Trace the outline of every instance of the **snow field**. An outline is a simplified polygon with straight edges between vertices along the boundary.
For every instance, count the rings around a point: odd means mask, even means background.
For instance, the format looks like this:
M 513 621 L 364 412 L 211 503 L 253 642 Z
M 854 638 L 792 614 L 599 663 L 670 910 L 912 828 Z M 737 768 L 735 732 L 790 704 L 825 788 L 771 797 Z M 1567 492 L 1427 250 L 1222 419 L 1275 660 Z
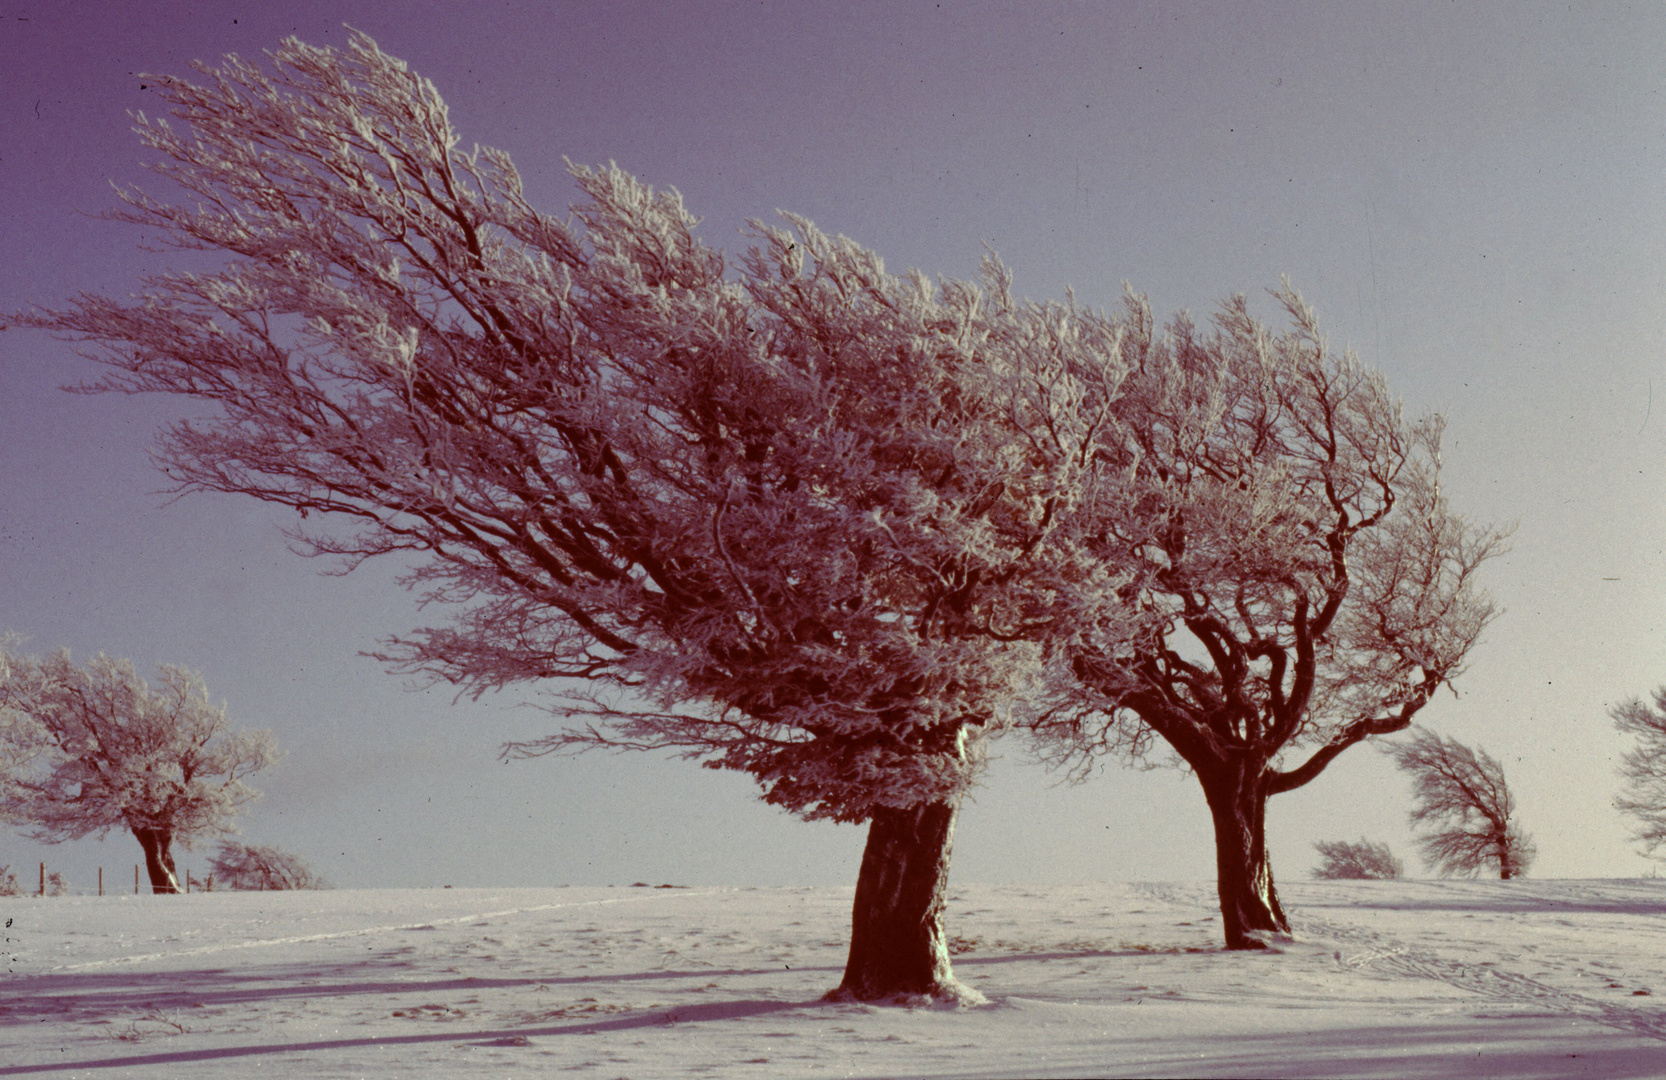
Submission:
M 397 890 L 0 899 L 7 976 L 0 991 L 0 1075 L 163 1077 L 610 1077 L 1415 1076 L 1666 1076 L 1666 889 L 1666 881 L 1300 882 L 1282 887 L 1297 939 L 1274 953 L 1223 952 L 1211 884 L 964 886 L 954 889 L 947 919 L 960 978 L 992 998 L 990 1007 L 960 1010 L 822 1003 L 842 971 L 849 917 L 849 889 L 620 888 Z

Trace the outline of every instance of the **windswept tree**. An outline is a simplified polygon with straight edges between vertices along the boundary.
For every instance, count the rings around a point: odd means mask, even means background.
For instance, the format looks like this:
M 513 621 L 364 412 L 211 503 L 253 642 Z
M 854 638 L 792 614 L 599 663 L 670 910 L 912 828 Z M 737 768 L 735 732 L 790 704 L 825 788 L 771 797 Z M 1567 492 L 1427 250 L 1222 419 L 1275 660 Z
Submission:
M 1610 714 L 1621 734 L 1637 737 L 1635 745 L 1623 753 L 1619 772 L 1624 782 L 1624 790 L 1615 800 L 1616 808 L 1633 818 L 1635 823 L 1634 839 L 1640 842 L 1645 855 L 1654 856 L 1666 842 L 1666 686 L 1654 691 L 1652 705 L 1635 698 L 1615 707 Z
M 0 648 L 0 714 L 34 729 L 37 751 L 0 794 L 0 816 L 39 841 L 54 843 L 127 828 L 141 844 L 153 893 L 181 892 L 171 848 L 176 841 L 189 848 L 199 839 L 231 833 L 236 816 L 258 795 L 244 780 L 276 759 L 275 745 L 268 731 L 233 730 L 224 704 L 212 704 L 202 678 L 182 667 L 163 665 L 155 688 L 139 677 L 132 663 L 98 654 L 84 665 L 73 664 L 67 649 L 40 660 Z
M 113 372 L 98 388 L 184 395 L 217 407 L 209 419 L 173 425 L 158 454 L 180 490 L 239 492 L 298 511 L 294 542 L 351 564 L 389 554 L 411 568 L 404 582 L 451 619 L 390 640 L 380 656 L 395 669 L 441 678 L 472 694 L 529 681 L 547 690 L 564 728 L 509 755 L 619 747 L 672 752 L 756 777 L 767 801 L 807 818 L 869 823 L 842 991 L 866 1000 L 910 993 L 957 997 L 941 921 L 957 807 L 983 761 L 983 745 L 1039 671 L 1039 648 L 1017 632 L 1060 500 L 1082 464 L 1026 443 L 1023 433 L 1072 406 L 1068 393 L 1048 394 L 1063 359 L 1019 347 L 1041 339 L 1093 350 L 1095 330 L 1068 308 L 1010 304 L 1000 290 L 887 275 L 875 255 L 793 217 L 785 230 L 758 225 L 737 266 L 700 241 L 677 193 L 651 190 L 617 169 L 572 168 L 583 198 L 566 220 L 534 210 L 507 155 L 460 148 L 436 89 L 358 34 L 345 54 L 289 40 L 272 55 L 274 74 L 232 57 L 201 85 L 163 77 L 152 82 L 182 128 L 141 117 L 138 131 L 186 202 L 129 191 L 118 215 L 183 250 L 227 257 L 221 269 L 153 277 L 134 301 L 82 295 L 68 308 L 18 320 L 88 343 Z
M 1314 845 L 1323 860 L 1313 871 L 1313 877 L 1324 880 L 1398 879 L 1404 875 L 1403 861 L 1395 856 L 1387 844 L 1361 838 L 1359 842 L 1339 841 L 1317 841 Z
M 1276 294 L 1292 325 L 1277 336 L 1254 318 L 1241 295 L 1226 302 L 1207 331 L 1181 315 L 1159 334 L 1144 299 L 1131 295 L 1119 328 L 1128 375 L 1110 408 L 1119 423 L 1100 427 L 1096 481 L 1074 510 L 1070 526 L 1084 554 L 1127 578 L 1074 613 L 1074 636 L 1056 648 L 1057 698 L 1038 724 L 1053 757 L 1082 769 L 1103 752 L 1144 759 L 1160 741 L 1197 777 L 1213 817 L 1223 929 L 1229 949 L 1261 947 L 1266 934 L 1288 932 L 1265 844 L 1267 799 L 1307 784 L 1352 745 L 1406 728 L 1439 687 L 1455 678 L 1495 609 L 1475 582 L 1476 569 L 1500 548 L 1500 533 L 1473 526 L 1449 508 L 1439 486 L 1441 419 L 1408 421 L 1380 375 L 1351 355 L 1331 352 L 1310 309 L 1287 286 Z
M 1536 855 L 1536 846 L 1515 820 L 1515 805 L 1500 763 L 1484 751 L 1419 727 L 1410 739 L 1390 745 L 1389 750 L 1397 764 L 1412 775 L 1416 803 L 1409 815 L 1412 826 L 1428 831 L 1417 839 L 1426 865 L 1444 875 L 1474 876 L 1491 868 L 1505 881 L 1525 874 Z

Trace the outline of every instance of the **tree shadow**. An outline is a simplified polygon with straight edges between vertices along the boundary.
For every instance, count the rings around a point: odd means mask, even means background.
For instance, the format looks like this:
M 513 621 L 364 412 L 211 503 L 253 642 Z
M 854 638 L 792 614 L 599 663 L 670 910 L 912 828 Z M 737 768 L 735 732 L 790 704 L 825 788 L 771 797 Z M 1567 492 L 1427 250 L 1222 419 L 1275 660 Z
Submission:
M 1411 1076 L 1435 1080 L 1471 1080 L 1479 1076 L 1507 1076 L 1515 1080 L 1560 1080 L 1584 1076 L 1618 1080 L 1661 1076 L 1659 1046 L 1631 1044 L 1615 1046 L 1606 1038 L 1569 1036 L 1564 1028 L 1547 1028 L 1544 1017 L 1519 1016 L 1510 1031 L 1489 1023 L 1387 1025 L 1314 1031 L 1216 1034 L 1118 1039 L 1105 1044 L 1051 1049 L 1045 1075 L 1061 1078 L 1281 1077 L 1290 1080 L 1357 1077 Z M 946 1073 L 901 1074 L 897 1080 L 998 1080 L 1022 1074 L 1022 1068 L 994 1064 Z
M 664 980 L 728 978 L 779 974 L 778 969 L 701 968 L 568 976 L 551 974 L 496 978 L 394 979 L 375 969 L 395 966 L 370 960 L 323 970 L 309 965 L 264 965 L 258 968 L 212 969 L 179 972 L 117 973 L 19 976 L 6 980 L 7 997 L 0 1005 L 0 1027 L 56 1019 L 84 1020 L 109 1015 L 128 1015 L 135 1010 L 171 1010 L 332 997 L 353 997 L 386 994 L 415 995 L 462 991 L 564 986 L 577 987 Z M 796 970 L 838 972 L 839 967 L 797 968 Z M 321 975 L 336 981 L 315 982 Z
M 1666 881 L 1604 879 L 1599 882 L 1606 891 L 1631 895 L 1580 895 L 1563 891 L 1567 881 L 1520 879 L 1510 881 L 1454 879 L 1393 882 L 1393 889 L 1379 898 L 1352 882 L 1334 890 L 1334 897 L 1324 895 L 1330 883 L 1303 882 L 1286 897 L 1289 906 L 1297 911 L 1334 909 L 1421 912 L 1451 911 L 1512 914 L 1600 914 L 1666 916 Z
M 793 1010 L 838 1008 L 817 998 L 805 1001 L 746 1000 L 682 1006 L 602 1020 L 556 1025 L 534 1025 L 461 1031 L 455 1028 L 431 1033 L 231 1046 L 83 1060 L 0 1066 L 0 1076 L 177 1064 L 377 1046 L 404 1046 L 438 1043 L 489 1045 L 510 1045 L 527 1038 L 595 1034 L 686 1023 L 708 1023 L 743 1019 Z
M 1143 957 L 1225 953 L 1225 946 L 1190 947 L 1176 946 L 1155 946 L 1150 948 L 1126 947 L 1111 949 L 1093 949 L 1023 952 L 983 956 L 964 954 L 952 958 L 954 967 L 1021 962 L 1043 962 L 1055 960 L 1120 959 Z

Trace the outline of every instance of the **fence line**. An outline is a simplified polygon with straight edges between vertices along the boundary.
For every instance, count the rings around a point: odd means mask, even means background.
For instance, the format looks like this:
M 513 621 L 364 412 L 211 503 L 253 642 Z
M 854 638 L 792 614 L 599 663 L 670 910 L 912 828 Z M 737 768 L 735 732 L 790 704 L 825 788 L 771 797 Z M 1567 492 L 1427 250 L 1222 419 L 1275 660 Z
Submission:
M 50 871 L 46 862 L 38 863 L 38 880 L 27 885 L 18 881 L 17 872 L 8 864 L 0 863 L 0 897 L 17 896 L 48 898 L 58 896 L 105 896 L 104 867 L 96 867 L 96 884 L 92 886 L 71 886 L 58 871 Z M 179 872 L 180 895 L 187 893 L 214 891 L 213 874 L 198 878 L 188 867 Z M 149 882 L 143 871 L 143 864 L 134 864 L 134 895 L 150 894 Z

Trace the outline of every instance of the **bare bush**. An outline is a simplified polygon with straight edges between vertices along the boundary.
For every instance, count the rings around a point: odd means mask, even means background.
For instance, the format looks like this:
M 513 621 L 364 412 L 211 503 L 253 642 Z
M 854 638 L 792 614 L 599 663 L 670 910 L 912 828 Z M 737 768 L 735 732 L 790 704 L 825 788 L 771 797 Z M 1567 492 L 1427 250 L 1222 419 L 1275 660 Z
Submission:
M 328 888 L 328 884 L 302 857 L 272 846 L 254 845 L 227 840 L 221 842 L 216 852 L 210 859 L 211 880 L 217 888 L 270 891 Z
M 1362 837 L 1358 842 L 1338 841 L 1317 841 L 1314 845 L 1324 860 L 1313 871 L 1313 877 L 1324 880 L 1396 879 L 1404 875 L 1404 862 L 1394 855 L 1387 844 L 1368 840 Z

